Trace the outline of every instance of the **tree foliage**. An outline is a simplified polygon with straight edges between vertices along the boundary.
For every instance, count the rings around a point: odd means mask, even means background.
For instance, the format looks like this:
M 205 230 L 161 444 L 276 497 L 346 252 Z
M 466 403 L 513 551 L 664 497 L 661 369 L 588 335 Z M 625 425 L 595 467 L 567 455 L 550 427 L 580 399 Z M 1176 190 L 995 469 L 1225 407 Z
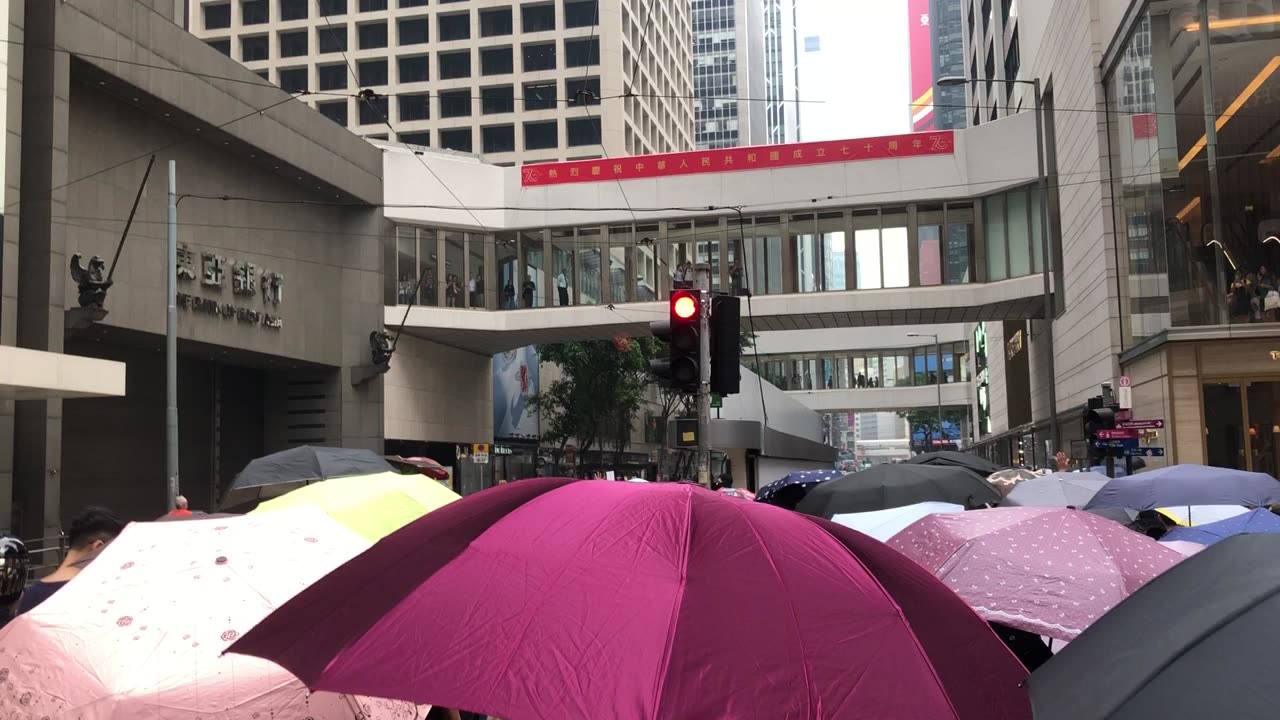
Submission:
M 543 345 L 538 348 L 541 361 L 556 364 L 562 376 L 544 387 L 531 403 L 542 415 L 544 440 L 558 447 L 561 452 L 572 441 L 581 455 L 594 448 L 621 453 L 628 444 L 637 416 L 649 397 L 648 389 L 655 381 L 648 371 L 648 361 L 666 354 L 667 346 L 651 336 L 621 340 L 596 340 Z M 659 417 L 662 439 L 659 463 L 666 462 L 666 428 L 671 418 L 696 411 L 692 395 L 658 387 L 656 413 Z M 753 345 L 755 335 L 745 328 L 740 335 L 741 350 L 745 351 Z
M 593 449 L 619 448 L 625 446 L 638 412 L 645 400 L 645 390 L 650 381 L 647 369 L 645 341 L 592 340 L 539 346 L 540 360 L 558 365 L 562 376 L 543 388 L 532 402 L 541 414 L 544 422 L 543 437 L 562 449 L 572 440 L 581 454 Z
M 923 435 L 925 447 L 931 446 L 935 437 L 947 439 L 958 439 L 958 435 L 954 438 L 945 438 L 944 428 L 939 423 L 939 417 L 937 408 L 918 408 L 907 411 L 898 412 L 898 416 L 906 420 L 912 437 L 919 433 Z M 942 408 L 942 421 L 946 424 L 958 429 L 965 416 L 966 410 L 961 408 Z

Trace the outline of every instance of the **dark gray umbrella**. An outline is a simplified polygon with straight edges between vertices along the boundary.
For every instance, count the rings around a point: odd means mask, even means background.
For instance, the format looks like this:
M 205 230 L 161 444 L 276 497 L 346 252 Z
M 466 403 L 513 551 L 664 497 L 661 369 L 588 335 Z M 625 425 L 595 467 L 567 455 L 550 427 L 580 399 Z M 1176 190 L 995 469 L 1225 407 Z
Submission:
M 1035 720 L 1067 720 L 1121 718 L 1160 718 L 1164 720 L 1222 718 L 1275 718 L 1280 704 L 1280 685 L 1274 677 L 1280 654 L 1280 574 L 1280 534 L 1257 534 L 1231 537 L 1183 561 L 1145 585 L 1089 627 L 1028 679 Z
M 964 468 L 900 463 L 880 465 L 817 485 L 795 508 L 806 514 L 829 518 L 836 514 L 874 511 L 932 501 L 956 503 L 972 508 L 988 503 L 998 503 L 1002 498 L 1001 493 L 993 486 Z
M 906 464 L 928 465 L 950 467 L 961 467 L 972 471 L 984 479 L 1002 468 L 983 458 L 970 454 L 957 451 L 941 451 L 917 455 L 905 461 Z
M 219 509 L 244 508 L 255 505 L 260 501 L 283 494 L 302 486 L 329 478 L 394 472 L 394 468 L 381 456 L 369 450 L 308 446 L 302 446 L 275 453 L 250 461 L 235 478 L 220 502 Z

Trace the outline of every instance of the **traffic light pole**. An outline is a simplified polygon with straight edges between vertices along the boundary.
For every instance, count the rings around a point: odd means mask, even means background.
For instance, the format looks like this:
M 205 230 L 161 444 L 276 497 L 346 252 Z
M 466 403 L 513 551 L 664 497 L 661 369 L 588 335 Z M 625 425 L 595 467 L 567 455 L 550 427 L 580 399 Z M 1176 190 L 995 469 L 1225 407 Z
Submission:
M 700 375 L 698 387 L 698 444 L 697 455 L 698 483 L 710 487 L 710 475 L 711 455 L 709 439 L 711 367 L 710 326 L 710 265 L 700 262 L 696 267 L 696 289 L 699 294 L 699 359 Z

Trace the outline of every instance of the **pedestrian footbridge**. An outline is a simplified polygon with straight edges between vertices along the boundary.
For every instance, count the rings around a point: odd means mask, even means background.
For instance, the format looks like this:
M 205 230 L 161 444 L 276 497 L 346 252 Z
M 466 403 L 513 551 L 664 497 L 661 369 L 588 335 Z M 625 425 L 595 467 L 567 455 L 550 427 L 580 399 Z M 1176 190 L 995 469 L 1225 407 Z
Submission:
M 757 332 L 807 329 L 987 322 L 1044 317 L 1043 277 L 1036 275 L 995 282 L 963 285 L 769 295 L 758 296 L 742 303 L 742 325 Z M 480 354 L 494 354 L 529 345 L 649 334 L 649 322 L 667 317 L 666 302 L 643 302 L 606 305 L 588 305 L 496 311 L 443 307 L 387 306 L 384 323 L 393 333 L 403 322 L 405 334 Z M 841 392 L 866 393 L 867 389 Z

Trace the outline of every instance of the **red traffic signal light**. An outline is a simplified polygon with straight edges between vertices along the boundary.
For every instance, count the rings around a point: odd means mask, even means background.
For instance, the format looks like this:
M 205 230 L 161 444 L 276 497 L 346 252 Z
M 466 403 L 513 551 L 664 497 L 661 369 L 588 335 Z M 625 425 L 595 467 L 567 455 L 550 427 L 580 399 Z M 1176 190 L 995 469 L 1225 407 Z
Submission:
M 696 317 L 698 310 L 698 302 L 693 293 L 686 291 L 677 291 L 672 294 L 671 301 L 671 314 L 676 318 L 682 320 L 689 320 Z

